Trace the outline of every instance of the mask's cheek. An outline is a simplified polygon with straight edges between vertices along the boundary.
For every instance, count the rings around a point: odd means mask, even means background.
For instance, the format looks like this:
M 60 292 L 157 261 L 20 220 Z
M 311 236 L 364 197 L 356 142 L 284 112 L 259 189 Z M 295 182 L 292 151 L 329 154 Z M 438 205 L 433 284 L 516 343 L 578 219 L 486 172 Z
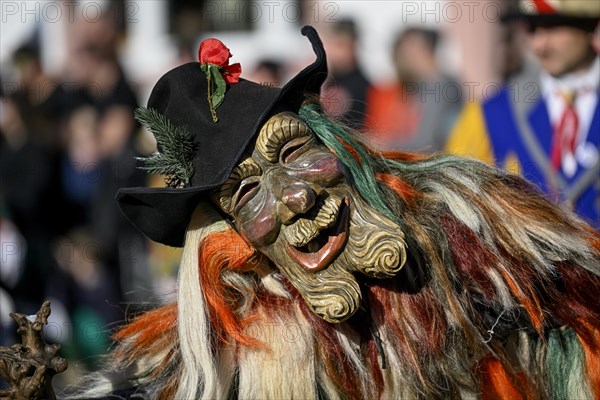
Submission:
M 261 190 L 239 213 L 236 218 L 236 224 L 242 236 L 255 247 L 260 248 L 267 246 L 275 242 L 279 234 L 281 223 L 277 214 L 276 202 L 275 198 L 271 192 Z

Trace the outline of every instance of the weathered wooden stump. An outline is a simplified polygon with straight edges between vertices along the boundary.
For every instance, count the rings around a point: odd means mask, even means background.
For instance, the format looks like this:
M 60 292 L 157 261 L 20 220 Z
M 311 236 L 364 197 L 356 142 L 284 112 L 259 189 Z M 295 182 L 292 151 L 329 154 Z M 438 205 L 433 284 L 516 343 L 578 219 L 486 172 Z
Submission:
M 56 399 L 52 384 L 52 380 L 55 375 L 66 370 L 68 362 L 57 354 L 61 346 L 57 344 L 47 344 L 44 340 L 42 334 L 43 327 L 48 323 L 48 317 L 51 312 L 49 301 L 45 301 L 40 309 L 36 314 L 34 322 L 25 314 L 15 313 L 10 313 L 11 318 L 16 321 L 19 326 L 17 333 L 21 335 L 21 343 L 6 347 L 0 346 L 0 376 L 5 379 L 10 388 L 6 390 L 0 390 L 0 399 L 31 400 Z

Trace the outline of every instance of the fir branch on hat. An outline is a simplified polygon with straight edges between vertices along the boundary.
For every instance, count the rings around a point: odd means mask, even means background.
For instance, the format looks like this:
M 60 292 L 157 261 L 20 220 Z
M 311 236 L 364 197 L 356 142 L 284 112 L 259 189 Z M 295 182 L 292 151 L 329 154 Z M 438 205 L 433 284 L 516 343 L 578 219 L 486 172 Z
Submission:
M 186 129 L 176 126 L 163 115 L 154 109 L 150 108 L 140 107 L 135 112 L 135 118 L 149 130 L 154 136 L 157 142 L 157 148 L 161 150 L 156 152 L 150 156 L 137 158 L 146 164 L 142 168 L 150 173 L 160 175 L 167 175 L 166 182 L 169 187 L 184 187 L 189 186 L 191 178 L 194 172 L 193 165 L 193 161 L 197 147 L 193 140 L 192 136 Z

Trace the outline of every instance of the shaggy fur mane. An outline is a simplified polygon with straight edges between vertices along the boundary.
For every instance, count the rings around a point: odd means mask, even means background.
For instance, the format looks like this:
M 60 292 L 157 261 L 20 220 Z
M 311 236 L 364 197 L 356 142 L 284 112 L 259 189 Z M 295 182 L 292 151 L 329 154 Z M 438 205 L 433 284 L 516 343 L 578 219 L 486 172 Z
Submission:
M 346 128 L 325 118 L 316 104 L 308 104 L 299 113 L 322 142 L 338 155 L 349 172 L 353 184 L 365 200 L 380 207 L 404 230 L 410 258 L 395 279 L 379 280 L 360 277 L 364 305 L 358 313 L 343 324 L 329 324 L 313 314 L 290 283 L 268 261 L 258 255 L 207 205 L 199 205 L 189 226 L 180 270 L 178 302 L 142 315 L 115 335 L 117 344 L 108 361 L 112 374 L 98 374 L 95 387 L 84 393 L 96 396 L 126 385 L 135 386 L 150 398 L 303 398 L 344 399 L 391 398 L 414 399 L 454 398 L 513 399 L 600 399 L 600 235 L 570 212 L 550 202 L 526 180 L 478 162 L 447 155 L 427 157 L 401 153 L 379 155 L 369 150 Z

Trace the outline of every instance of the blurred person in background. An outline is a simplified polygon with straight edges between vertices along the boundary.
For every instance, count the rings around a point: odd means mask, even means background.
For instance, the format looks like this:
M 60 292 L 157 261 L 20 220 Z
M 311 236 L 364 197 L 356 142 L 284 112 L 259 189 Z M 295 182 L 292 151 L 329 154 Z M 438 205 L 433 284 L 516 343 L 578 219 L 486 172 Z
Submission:
M 500 35 L 497 48 L 498 60 L 498 68 L 497 75 L 502 78 L 502 82 L 508 85 L 515 84 L 518 82 L 533 82 L 540 73 L 540 69 L 538 64 L 533 55 L 529 53 L 528 43 L 528 24 L 519 17 L 519 3 L 513 0 L 504 4 L 504 12 L 500 19 Z
M 274 59 L 265 58 L 258 61 L 257 65 L 249 74 L 247 79 L 267 85 L 278 87 L 281 85 L 283 72 L 284 67 L 282 63 Z
M 14 336 L 14 332 L 12 320 L 9 316 L 10 313 L 16 312 L 14 300 L 17 295 L 14 289 L 22 274 L 23 268 L 23 259 L 21 251 L 25 245 L 24 240 L 17 228 L 11 221 L 8 211 L 4 205 L 3 199 L 0 193 L 0 234 L 2 250 L 2 257 L 0 257 L 0 346 L 6 346 Z
M 60 139 L 57 133 L 61 119 L 67 111 L 69 106 L 69 98 L 67 90 L 63 85 L 50 77 L 43 71 L 40 58 L 40 51 L 38 41 L 39 32 L 36 32 L 28 42 L 17 49 L 13 54 L 14 76 L 15 91 L 12 96 L 21 111 L 27 130 L 35 136 L 35 141 L 43 146 L 48 150 L 54 152 L 60 147 Z M 10 87 L 11 83 L 6 85 Z
M 405 149 L 406 150 L 439 151 L 444 148 L 448 136 L 462 106 L 461 89 L 456 80 L 443 72 L 439 67 L 436 55 L 439 38 L 438 32 L 429 29 L 413 27 L 402 31 L 395 40 L 392 53 L 393 61 L 397 76 L 397 82 L 387 86 L 375 88 L 368 97 L 367 124 L 368 138 L 379 148 L 391 150 Z
M 14 321 L 10 318 L 10 314 L 17 311 L 14 300 L 18 295 L 15 291 L 15 287 L 21 276 L 23 271 L 23 264 L 22 249 L 24 249 L 25 243 L 23 238 L 17 228 L 11 221 L 6 207 L 5 206 L 2 192 L 0 190 L 0 302 L 0 346 L 9 346 L 15 343 L 16 335 L 14 325 Z M 0 379 L 0 389 L 7 389 L 8 387 L 4 380 Z M 0 135 L 0 144 L 2 141 L 2 135 Z
M 97 191 L 98 181 L 100 176 L 99 165 L 99 153 L 96 135 L 97 114 L 91 106 L 80 106 L 70 112 L 66 119 L 64 132 L 65 142 L 61 163 L 61 188 L 70 211 L 64 216 L 68 230 L 90 223 L 90 207 L 93 196 Z
M 22 275 L 24 260 L 23 254 L 25 243 L 23 238 L 18 229 L 11 220 L 9 211 L 6 204 L 5 196 L 6 187 L 0 180 L 0 253 L 2 256 L 0 258 L 0 346 L 8 346 L 14 342 L 14 330 L 12 320 L 9 316 L 10 313 L 17 311 L 15 307 L 15 299 L 18 295 L 14 290 Z M 4 132 L 6 125 L 4 118 L 6 100 L 2 81 L 0 81 L 0 153 L 3 154 L 8 147 L 7 140 L 11 140 Z M 4 388 L 2 380 L 0 382 L 0 388 Z
M 324 34 L 323 40 L 328 56 L 328 64 L 330 75 L 322 90 L 324 107 L 327 113 L 334 117 L 339 118 L 349 126 L 358 130 L 364 130 L 367 96 L 371 85 L 360 68 L 357 55 L 359 40 L 359 33 L 355 21 L 351 19 L 341 19 L 336 22 L 332 23 L 329 31 Z
M 47 76 L 41 65 L 35 39 L 17 50 L 13 57 L 15 75 L 3 87 L 15 88 L 3 98 L 0 119 L 0 193 L 4 198 L 8 217 L 24 240 L 19 249 L 23 261 L 22 270 L 16 282 L 10 286 L 17 311 L 33 314 L 45 298 L 53 298 L 53 317 L 60 326 L 75 321 L 97 321 L 102 330 L 109 324 L 123 320 L 125 301 L 134 309 L 145 306 L 140 299 L 152 298 L 151 276 L 148 272 L 145 251 L 146 241 L 124 218 L 114 200 L 117 189 L 126 185 L 146 185 L 145 173 L 137 168 L 135 160 L 138 125 L 132 117 L 138 102 L 118 60 L 117 19 L 109 2 L 100 19 L 79 19 L 67 26 L 70 43 L 62 84 Z M 91 355 L 99 351 L 83 348 L 94 343 L 76 343 L 77 349 L 70 354 Z M 73 251 L 66 256 L 58 250 L 72 242 Z M 88 252 L 89 245 L 94 247 L 93 256 Z M 80 312 L 83 304 L 88 308 L 84 314 Z M 98 340 L 95 344 L 106 345 L 106 341 Z M 2 218 L 3 229 L 9 226 Z
M 520 0 L 521 10 L 516 16 L 527 24 L 529 31 L 529 44 L 541 68 L 534 80 L 505 85 L 497 94 L 479 104 L 473 103 L 465 108 L 448 144 L 448 151 L 478 158 L 524 176 L 536 184 L 552 198 L 569 206 L 594 226 L 600 229 L 600 105 L 598 100 L 600 91 L 600 59 L 594 44 L 597 39 L 594 35 L 600 20 L 600 2 L 573 0 L 544 0 L 530 1 Z
M 54 255 L 60 268 L 57 273 L 48 279 L 47 296 L 53 300 L 53 309 L 59 313 L 63 312 L 63 308 L 69 311 L 68 315 L 59 316 L 65 319 L 62 325 L 72 327 L 68 335 L 59 338 L 63 344 L 63 349 L 65 356 L 71 359 L 83 360 L 88 368 L 93 368 L 98 361 L 96 357 L 106 352 L 110 343 L 109 332 L 106 328 L 117 321 L 121 321 L 123 317 L 121 310 L 117 305 L 111 303 L 112 299 L 118 298 L 117 286 L 102 263 L 97 242 L 86 228 L 82 227 L 71 231 L 57 242 L 54 249 Z
M 73 42 L 68 75 L 77 78 L 82 101 L 78 110 L 79 118 L 88 118 L 81 130 L 70 134 L 83 135 L 83 130 L 90 129 L 92 133 L 87 135 L 93 155 L 83 163 L 79 163 L 79 168 L 84 168 L 87 174 L 91 174 L 86 181 L 93 186 L 90 199 L 86 206 L 88 224 L 93 237 L 99 244 L 101 261 L 119 288 L 120 295 L 115 302 L 139 302 L 141 297 L 146 298 L 152 286 L 144 252 L 145 242 L 140 234 L 131 228 L 113 201 L 116 190 L 126 184 L 145 185 L 145 173 L 137 168 L 135 157 L 138 153 L 136 146 L 136 134 L 140 128 L 132 116 L 138 105 L 136 95 L 128 82 L 118 59 L 118 34 L 116 28 L 115 10 L 109 7 L 98 20 L 90 21 L 81 19 L 71 26 Z
M 63 204 L 59 189 L 59 175 L 56 144 L 58 136 L 56 132 L 58 113 L 53 113 L 49 100 L 52 96 L 43 94 L 53 90 L 49 79 L 44 76 L 39 67 L 37 52 L 30 48 L 20 48 L 14 53 L 15 73 L 11 82 L 5 82 L 3 88 L 15 88 L 12 92 L 3 93 L 1 104 L 0 121 L 0 194 L 3 198 L 3 206 L 12 225 L 21 238 L 16 249 L 21 264 L 21 273 L 17 274 L 11 284 L 15 308 L 24 313 L 34 313 L 44 299 L 45 279 L 57 269 L 52 257 L 51 242 L 60 234 L 62 227 L 60 219 Z M 2 246 L 6 246 L 5 236 L 1 236 Z

